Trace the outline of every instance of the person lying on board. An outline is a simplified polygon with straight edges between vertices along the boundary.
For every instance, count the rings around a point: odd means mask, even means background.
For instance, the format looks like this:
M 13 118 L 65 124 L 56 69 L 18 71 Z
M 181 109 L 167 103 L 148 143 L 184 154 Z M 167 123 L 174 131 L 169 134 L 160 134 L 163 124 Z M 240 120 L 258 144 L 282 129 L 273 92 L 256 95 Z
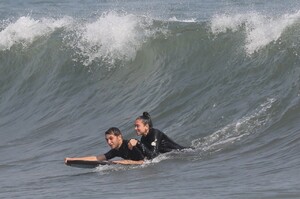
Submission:
M 129 149 L 134 149 L 132 148 L 136 147 L 141 150 L 146 157 L 148 159 L 152 159 L 159 155 L 160 153 L 164 153 L 169 152 L 173 150 L 181 150 L 187 148 L 178 144 L 171 139 L 164 133 L 157 129 L 153 128 L 153 126 L 151 118 L 149 113 L 144 111 L 143 115 L 138 117 L 135 121 L 135 128 L 137 135 L 142 136 L 141 140 L 139 141 L 135 139 L 130 139 L 128 145 Z
M 128 148 L 128 144 L 129 142 L 128 140 L 124 140 L 121 132 L 118 128 L 114 127 L 110 127 L 105 133 L 105 136 L 107 143 L 111 148 L 111 150 L 104 154 L 96 156 L 75 157 L 71 158 L 72 157 L 66 157 L 64 161 L 65 161 L 65 164 L 68 164 L 68 161 L 80 160 L 85 161 L 102 161 L 109 160 L 115 157 L 120 157 L 124 159 L 125 160 L 118 160 L 112 161 L 112 163 L 119 164 L 143 164 L 145 156 L 143 154 L 137 147 L 131 147 L 131 149 Z

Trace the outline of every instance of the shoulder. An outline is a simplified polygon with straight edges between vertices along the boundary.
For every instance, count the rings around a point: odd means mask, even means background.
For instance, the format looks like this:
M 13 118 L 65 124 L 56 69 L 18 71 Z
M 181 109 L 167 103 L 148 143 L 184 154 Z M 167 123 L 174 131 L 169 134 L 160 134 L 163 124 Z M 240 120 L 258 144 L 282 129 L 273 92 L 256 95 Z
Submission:
M 110 150 L 104 154 L 105 158 L 108 160 L 114 158 L 117 154 L 118 151 L 116 149 L 112 149 Z
M 151 128 L 149 131 L 149 133 L 156 133 L 161 131 L 155 128 Z
M 158 129 L 152 128 L 151 130 L 150 128 L 150 133 L 153 134 L 157 135 L 158 134 L 165 134 L 163 132 Z
M 122 148 L 124 151 L 124 149 L 128 149 L 128 145 L 129 141 L 127 140 L 123 140 L 122 144 L 120 148 Z
M 151 129 L 150 129 L 149 133 L 149 137 L 147 137 L 151 140 L 156 140 L 154 139 L 161 140 L 162 136 L 163 138 L 165 134 L 161 131 L 157 129 L 153 128 Z

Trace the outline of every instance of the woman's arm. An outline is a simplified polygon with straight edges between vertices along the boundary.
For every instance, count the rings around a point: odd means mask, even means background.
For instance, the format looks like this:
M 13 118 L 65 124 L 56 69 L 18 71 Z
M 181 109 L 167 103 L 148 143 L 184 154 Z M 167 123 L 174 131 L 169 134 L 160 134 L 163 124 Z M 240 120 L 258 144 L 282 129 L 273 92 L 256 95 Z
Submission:
M 130 139 L 128 143 L 128 147 L 131 151 L 132 150 L 136 147 L 142 154 L 144 156 L 148 159 L 153 159 L 156 155 L 156 153 L 151 150 L 142 143 L 139 141 L 135 139 Z

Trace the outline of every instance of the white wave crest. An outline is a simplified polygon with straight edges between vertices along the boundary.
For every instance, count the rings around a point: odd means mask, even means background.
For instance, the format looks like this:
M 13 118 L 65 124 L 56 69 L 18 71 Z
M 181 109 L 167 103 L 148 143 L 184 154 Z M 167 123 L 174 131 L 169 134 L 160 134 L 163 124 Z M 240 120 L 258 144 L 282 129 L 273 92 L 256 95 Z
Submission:
M 141 46 L 149 37 L 153 36 L 156 30 L 152 29 L 153 21 L 145 17 L 139 17 L 131 14 L 111 12 L 103 14 L 94 22 L 84 24 L 82 27 L 77 28 L 75 35 L 76 39 L 71 39 L 68 43 L 80 56 L 84 58 L 83 65 L 89 65 L 98 59 L 104 61 L 113 65 L 116 60 L 125 60 L 125 61 L 134 59 L 138 50 Z
M 188 19 L 176 19 L 178 18 L 174 16 L 170 18 L 169 17 L 168 21 L 179 22 L 194 23 L 198 21 L 194 18 Z
M 272 42 L 276 42 L 281 36 L 284 31 L 289 27 L 297 22 L 300 18 L 300 11 L 293 14 L 286 14 L 279 17 L 268 17 L 268 16 L 253 12 L 253 13 L 240 14 L 230 15 L 224 14 L 220 15 L 216 15 L 212 18 L 211 23 L 211 29 L 212 33 L 217 34 L 228 31 L 229 30 L 234 32 L 237 31 L 243 27 L 245 27 L 246 35 L 245 50 L 248 54 L 252 54 L 257 51 L 264 47 Z
M 48 19 L 44 18 L 40 20 L 35 20 L 28 16 L 23 16 L 16 21 L 7 25 L 0 33 L 0 50 L 10 50 L 13 45 L 20 44 L 25 48 L 31 44 L 37 39 L 43 36 L 47 36 L 53 32 L 58 28 L 61 28 L 69 25 L 71 22 L 70 18 L 66 17 L 57 20 L 55 19 Z

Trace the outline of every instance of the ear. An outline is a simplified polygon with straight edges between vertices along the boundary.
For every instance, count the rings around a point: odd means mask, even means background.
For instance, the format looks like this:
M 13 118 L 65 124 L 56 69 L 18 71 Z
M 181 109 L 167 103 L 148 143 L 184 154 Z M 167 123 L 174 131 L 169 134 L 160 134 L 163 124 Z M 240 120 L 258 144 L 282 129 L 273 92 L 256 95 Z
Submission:
M 147 131 L 147 133 L 150 129 L 150 128 L 149 124 L 146 124 L 145 127 Z
M 117 138 L 120 142 L 123 138 L 122 137 L 122 136 L 123 135 L 118 135 Z

